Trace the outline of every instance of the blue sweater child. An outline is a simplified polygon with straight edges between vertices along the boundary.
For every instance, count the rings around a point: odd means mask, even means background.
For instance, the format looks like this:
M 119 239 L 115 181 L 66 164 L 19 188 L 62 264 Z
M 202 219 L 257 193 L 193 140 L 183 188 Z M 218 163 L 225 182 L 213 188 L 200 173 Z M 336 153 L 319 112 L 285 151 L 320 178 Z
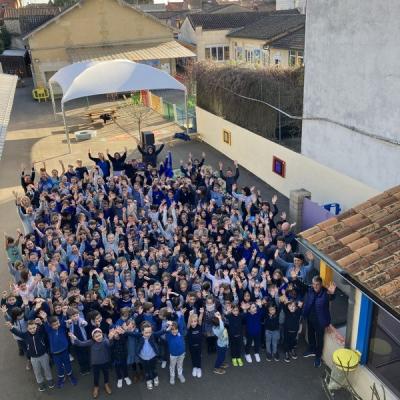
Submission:
M 260 362 L 260 358 L 259 354 L 261 341 L 262 326 L 262 322 L 265 317 L 265 308 L 261 307 L 261 301 L 258 301 L 258 304 L 251 304 L 247 312 L 247 308 L 244 309 L 245 313 L 244 315 L 246 327 L 246 338 L 245 355 L 246 361 L 250 363 L 252 361 L 251 359 L 250 350 L 253 343 L 254 343 L 254 355 L 257 362 Z
M 39 315 L 45 322 L 44 327 L 48 337 L 50 350 L 57 372 L 58 379 L 57 380 L 57 387 L 60 388 L 64 385 L 65 379 L 65 374 L 69 377 L 72 384 L 76 386 L 77 381 L 72 372 L 72 368 L 69 356 L 68 347 L 68 338 L 67 334 L 68 330 L 64 319 L 60 319 L 56 316 L 50 317 L 47 323 L 47 314 L 42 310 Z
M 175 369 L 176 367 L 178 378 L 181 383 L 185 383 L 185 379 L 183 375 L 183 363 L 185 356 L 185 340 L 181 329 L 178 327 L 183 325 L 177 322 L 173 322 L 169 324 L 167 329 L 166 338 L 170 355 L 170 383 L 173 384 L 175 383 Z M 183 316 L 178 317 L 183 319 Z

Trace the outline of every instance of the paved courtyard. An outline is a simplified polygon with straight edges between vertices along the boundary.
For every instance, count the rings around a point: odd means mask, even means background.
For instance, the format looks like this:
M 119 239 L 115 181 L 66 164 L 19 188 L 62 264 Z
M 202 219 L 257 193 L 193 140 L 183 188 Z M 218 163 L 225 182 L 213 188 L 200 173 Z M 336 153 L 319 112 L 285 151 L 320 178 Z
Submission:
M 132 132 L 116 131 L 115 134 L 99 135 L 95 141 L 77 143 L 72 145 L 72 155 L 66 154 L 67 148 L 62 134 L 53 134 L 62 131 L 62 120 L 54 121 L 49 103 L 36 104 L 31 101 L 28 90 L 23 88 L 17 90 L 5 148 L 0 165 L 0 219 L 2 230 L 12 235 L 19 226 L 19 222 L 12 195 L 12 190 L 22 190 L 19 186 L 19 170 L 22 162 L 28 165 L 34 160 L 38 162 L 45 160 L 49 168 L 59 167 L 58 160 L 62 159 L 66 164 L 80 158 L 87 162 L 86 152 L 90 145 L 92 151 L 121 150 L 127 145 L 130 154 L 135 154 L 136 142 L 132 136 Z M 216 400 L 226 399 L 293 400 L 322 400 L 324 396 L 320 382 L 321 370 L 313 369 L 312 360 L 300 358 L 296 361 L 289 364 L 282 362 L 266 362 L 264 352 L 261 364 L 253 364 L 238 368 L 230 367 L 226 375 L 218 377 L 212 373 L 213 358 L 205 356 L 204 378 L 200 380 L 191 377 L 189 365 L 186 369 L 187 383 L 183 385 L 178 383 L 172 388 L 167 381 L 167 370 L 161 371 L 161 386 L 149 393 L 143 384 L 138 384 L 118 390 L 114 388 L 113 398 L 118 399 L 130 397 L 137 399 L 174 399 L 195 400 L 199 399 Z M 79 377 L 80 381 L 77 387 L 66 384 L 64 389 L 38 393 L 31 370 L 26 372 L 24 359 L 17 356 L 17 346 L 11 336 L 3 326 L 0 330 L 0 382 L 1 392 L 0 399 L 8 400 L 56 398 L 61 399 L 90 399 L 91 376 Z M 175 164 L 190 151 L 198 158 L 204 150 L 207 155 L 207 163 L 216 167 L 220 159 L 227 165 L 233 162 L 205 144 L 197 141 L 187 143 L 175 142 L 168 143 L 166 148 L 173 151 Z M 258 186 L 266 198 L 270 198 L 274 192 L 270 187 L 243 169 L 239 183 Z M 9 282 L 9 277 L 6 265 L 3 238 L 1 238 L 1 266 L 0 274 L 1 290 L 7 289 Z M 288 211 L 288 201 L 280 195 L 278 205 L 282 209 Z M 163 128 L 165 121 L 161 120 L 157 123 Z M 299 351 L 304 347 L 301 343 Z M 103 392 L 100 398 L 105 398 Z

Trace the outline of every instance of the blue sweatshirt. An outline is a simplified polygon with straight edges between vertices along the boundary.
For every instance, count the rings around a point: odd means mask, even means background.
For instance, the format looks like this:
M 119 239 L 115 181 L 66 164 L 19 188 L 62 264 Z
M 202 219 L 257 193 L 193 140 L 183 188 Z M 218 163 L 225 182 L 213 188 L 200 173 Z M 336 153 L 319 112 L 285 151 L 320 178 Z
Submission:
M 261 334 L 261 327 L 262 321 L 264 317 L 264 309 L 258 307 L 257 312 L 254 314 L 249 313 L 249 312 L 245 314 L 245 318 L 246 328 L 247 335 L 252 336 L 256 336 Z
M 67 329 L 64 321 L 62 321 L 60 327 L 55 330 L 46 322 L 45 327 L 46 332 L 49 340 L 50 350 L 52 354 L 57 354 L 62 352 L 68 349 Z
M 185 353 L 185 341 L 183 336 L 178 332 L 177 335 L 173 335 L 171 332 L 167 332 L 166 337 L 170 354 L 173 356 L 179 356 Z

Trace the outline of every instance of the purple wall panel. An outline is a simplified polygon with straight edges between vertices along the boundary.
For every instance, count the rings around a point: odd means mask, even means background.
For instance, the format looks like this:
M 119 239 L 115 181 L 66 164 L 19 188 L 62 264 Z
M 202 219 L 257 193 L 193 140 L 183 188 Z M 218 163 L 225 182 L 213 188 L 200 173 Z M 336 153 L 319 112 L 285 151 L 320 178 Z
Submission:
M 303 207 L 302 230 L 305 230 L 310 228 L 317 224 L 330 218 L 333 216 L 330 212 L 325 209 L 320 205 L 314 202 L 307 198 L 304 199 Z

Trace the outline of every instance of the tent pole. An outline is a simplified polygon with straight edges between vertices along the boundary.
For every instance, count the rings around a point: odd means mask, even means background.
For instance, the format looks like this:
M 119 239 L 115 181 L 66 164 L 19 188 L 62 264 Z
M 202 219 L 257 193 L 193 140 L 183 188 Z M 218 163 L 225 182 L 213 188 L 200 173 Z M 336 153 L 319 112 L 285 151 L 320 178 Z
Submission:
M 65 113 L 64 106 L 62 103 L 62 113 L 64 125 L 67 141 L 69 154 L 70 152 L 71 154 L 71 146 L 69 133 L 67 124 L 66 123 L 66 118 Z
M 184 93 L 185 95 L 185 110 L 186 126 L 186 134 L 189 135 L 189 126 L 188 109 L 188 100 L 187 91 L 186 89 Z
M 53 109 L 54 119 L 57 120 L 56 109 L 56 105 L 55 103 L 53 90 L 51 82 L 49 82 L 49 86 L 51 97 L 52 105 Z

